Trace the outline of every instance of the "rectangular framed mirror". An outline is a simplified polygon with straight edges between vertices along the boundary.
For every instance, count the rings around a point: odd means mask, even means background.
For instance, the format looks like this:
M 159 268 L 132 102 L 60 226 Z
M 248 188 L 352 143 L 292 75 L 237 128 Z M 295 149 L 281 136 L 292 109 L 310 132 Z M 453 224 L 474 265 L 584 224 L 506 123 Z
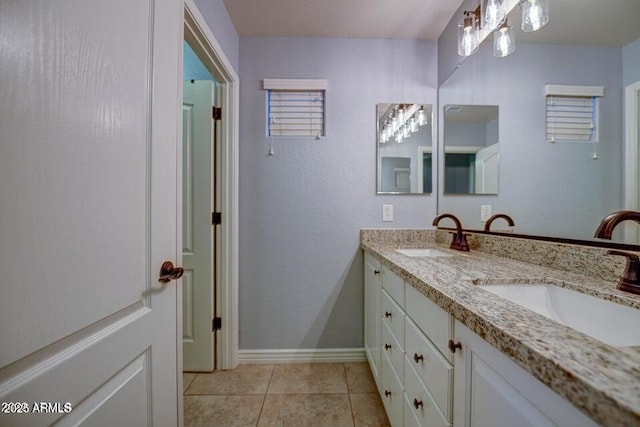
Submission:
M 379 103 L 377 107 L 376 119 L 377 127 L 377 179 L 376 190 L 377 194 L 427 194 L 433 192 L 433 179 L 434 171 L 432 158 L 433 154 L 432 135 L 433 109 L 431 104 L 404 103 Z

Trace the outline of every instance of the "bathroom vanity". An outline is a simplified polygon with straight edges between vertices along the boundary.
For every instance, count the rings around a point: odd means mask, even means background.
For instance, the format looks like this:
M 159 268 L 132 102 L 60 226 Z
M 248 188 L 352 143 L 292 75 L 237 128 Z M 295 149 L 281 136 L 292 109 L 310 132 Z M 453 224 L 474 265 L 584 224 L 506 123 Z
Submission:
M 517 285 L 524 288 L 536 282 L 575 291 L 578 299 L 586 294 L 614 302 L 631 311 L 632 318 L 640 318 L 640 297 L 616 290 L 615 278 L 624 265 L 605 257 L 606 249 L 577 247 L 546 242 L 526 241 L 533 264 L 473 249 L 481 239 L 490 240 L 492 236 L 480 236 L 470 252 L 453 251 L 435 242 L 448 239 L 446 231 L 422 230 L 362 230 L 361 239 L 365 262 L 365 351 L 392 426 L 597 426 L 640 425 L 640 350 L 633 335 L 621 336 L 621 344 L 611 345 L 575 329 L 493 293 L 485 285 Z M 504 236 L 484 245 L 494 252 L 522 252 L 522 242 Z M 558 270 L 556 264 L 567 266 L 568 271 Z

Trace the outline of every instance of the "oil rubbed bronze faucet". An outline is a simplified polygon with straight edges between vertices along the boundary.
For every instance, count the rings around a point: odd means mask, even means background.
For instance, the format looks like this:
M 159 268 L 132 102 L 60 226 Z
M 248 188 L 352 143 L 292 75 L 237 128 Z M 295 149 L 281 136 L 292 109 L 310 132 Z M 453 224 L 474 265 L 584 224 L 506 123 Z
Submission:
M 462 232 L 462 225 L 459 219 L 455 216 L 451 214 L 446 213 L 437 216 L 434 220 L 432 224 L 433 226 L 437 226 L 440 220 L 447 218 L 453 220 L 456 226 L 456 232 L 450 232 L 453 236 L 451 241 L 450 248 L 461 251 L 469 251 L 469 247 L 466 239 L 467 235 Z
M 490 231 L 491 223 L 492 225 L 493 221 L 500 218 L 505 219 L 510 227 L 513 227 L 515 224 L 513 220 L 510 216 L 505 214 L 500 213 L 498 214 L 492 215 L 486 222 L 484 227 L 484 231 Z
M 626 267 L 618 283 L 617 289 L 628 292 L 640 295 L 640 260 L 638 255 L 631 253 L 615 250 L 609 250 L 606 255 L 617 255 L 626 257 Z M 594 237 L 611 240 L 613 229 L 621 222 L 629 220 L 634 221 L 640 224 L 640 212 L 632 211 L 618 211 L 610 214 L 603 219 L 595 232 Z

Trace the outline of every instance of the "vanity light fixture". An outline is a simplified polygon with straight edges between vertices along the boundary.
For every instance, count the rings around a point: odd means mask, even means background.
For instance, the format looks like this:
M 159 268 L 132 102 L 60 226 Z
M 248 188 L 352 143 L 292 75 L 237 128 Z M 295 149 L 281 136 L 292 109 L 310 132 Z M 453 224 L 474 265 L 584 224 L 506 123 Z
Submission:
M 506 2 L 505 0 L 483 0 L 482 3 L 482 27 L 488 30 L 493 30 L 498 28 L 505 21 L 507 13 Z
M 493 55 L 496 57 L 505 57 L 509 55 L 515 51 L 515 39 L 513 35 L 512 27 L 508 25 L 506 20 L 493 34 Z
M 458 26 L 458 54 L 461 56 L 470 56 L 478 50 L 479 46 L 479 25 L 480 5 L 474 12 L 467 11 L 463 12 L 465 16 Z
M 494 31 L 494 39 L 493 54 L 497 57 L 506 57 L 515 51 L 515 40 L 512 29 L 506 23 L 507 14 L 517 6 L 521 5 L 522 23 L 522 30 L 526 32 L 536 31 L 545 26 L 549 22 L 548 0 L 481 0 L 481 4 L 473 11 L 464 11 L 464 17 L 458 26 L 458 55 L 465 57 L 470 56 L 478 50 L 480 44 L 490 33 Z
M 548 0 L 525 0 L 521 3 L 522 21 L 521 29 L 525 32 L 531 32 L 536 31 L 545 26 L 549 22 L 548 4 Z

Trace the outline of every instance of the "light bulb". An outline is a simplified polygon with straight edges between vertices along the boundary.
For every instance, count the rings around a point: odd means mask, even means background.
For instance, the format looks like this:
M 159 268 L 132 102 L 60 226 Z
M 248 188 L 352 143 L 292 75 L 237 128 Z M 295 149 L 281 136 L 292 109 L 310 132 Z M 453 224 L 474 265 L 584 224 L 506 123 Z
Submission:
M 506 4 L 504 0 L 486 0 L 483 3 L 482 13 L 483 15 L 483 27 L 487 30 L 491 31 L 497 28 L 502 24 L 505 19 L 507 10 L 506 9 Z
M 458 54 L 461 56 L 469 56 L 477 51 L 479 46 L 479 38 L 475 15 L 473 16 L 468 16 L 464 18 L 463 23 L 458 26 Z
M 415 117 L 411 117 L 409 121 L 409 127 L 411 132 L 414 133 L 418 131 L 419 130 L 418 126 L 418 122 L 416 118 Z
M 419 127 L 424 125 L 427 124 L 427 120 L 423 107 L 420 107 L 419 111 L 418 112 L 418 118 L 417 118 Z
M 493 56 L 498 57 L 505 57 L 509 55 L 515 51 L 515 39 L 512 32 L 511 27 L 506 24 L 506 21 L 503 26 L 494 32 Z
M 548 9 L 548 4 L 547 0 L 525 0 L 522 4 L 522 24 L 521 29 L 525 32 L 532 32 L 538 30 L 547 24 L 549 20 Z

